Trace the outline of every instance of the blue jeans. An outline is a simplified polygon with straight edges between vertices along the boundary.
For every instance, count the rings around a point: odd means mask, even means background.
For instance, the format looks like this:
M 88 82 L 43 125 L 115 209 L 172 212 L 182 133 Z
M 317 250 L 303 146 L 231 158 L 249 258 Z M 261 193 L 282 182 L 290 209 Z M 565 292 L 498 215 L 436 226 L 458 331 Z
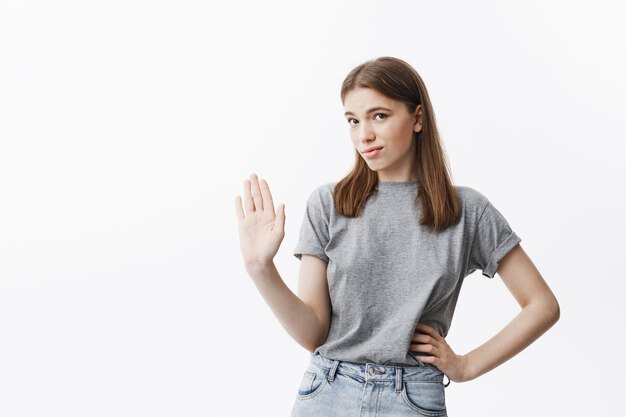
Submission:
M 406 416 L 447 417 L 445 398 L 445 387 L 443 383 L 443 373 L 433 365 L 422 362 L 420 366 L 388 366 L 371 363 L 359 363 L 335 360 L 326 357 L 319 353 L 311 354 L 309 363 L 303 375 L 291 413 L 291 417 L 397 417 Z

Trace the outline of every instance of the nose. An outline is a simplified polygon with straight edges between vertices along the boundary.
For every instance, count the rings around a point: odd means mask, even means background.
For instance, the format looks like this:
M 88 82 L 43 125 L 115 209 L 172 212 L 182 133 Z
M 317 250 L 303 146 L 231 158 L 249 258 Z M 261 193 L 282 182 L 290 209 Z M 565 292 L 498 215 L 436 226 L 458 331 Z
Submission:
M 359 141 L 362 143 L 366 143 L 371 141 L 376 138 L 373 131 L 367 123 L 361 123 L 358 134 Z

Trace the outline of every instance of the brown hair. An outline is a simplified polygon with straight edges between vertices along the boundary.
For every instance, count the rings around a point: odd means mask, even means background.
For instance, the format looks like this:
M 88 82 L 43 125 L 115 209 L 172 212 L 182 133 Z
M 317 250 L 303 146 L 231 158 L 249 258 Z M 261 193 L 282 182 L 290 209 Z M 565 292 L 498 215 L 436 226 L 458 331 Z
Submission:
M 451 181 L 448 164 L 445 158 L 436 126 L 435 117 L 426 87 L 416 70 L 406 62 L 398 58 L 386 56 L 364 62 L 353 69 L 346 77 L 341 88 L 341 100 L 344 104 L 346 95 L 355 88 L 371 88 L 390 98 L 404 102 L 409 112 L 414 113 L 418 105 L 422 105 L 423 119 L 421 132 L 415 132 L 418 186 L 416 197 L 421 207 L 422 215 L 419 224 L 430 227 L 435 231 L 443 230 L 459 221 L 461 209 L 456 190 Z M 336 184 L 333 192 L 336 213 L 348 217 L 358 217 L 368 196 L 377 192 L 378 174 L 369 168 L 355 148 L 355 164 L 350 173 Z

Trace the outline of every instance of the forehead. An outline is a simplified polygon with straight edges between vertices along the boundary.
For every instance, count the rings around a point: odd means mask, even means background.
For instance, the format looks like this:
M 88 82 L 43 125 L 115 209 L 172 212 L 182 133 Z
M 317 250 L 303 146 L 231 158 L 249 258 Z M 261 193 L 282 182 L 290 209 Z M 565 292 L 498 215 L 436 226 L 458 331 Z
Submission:
M 402 103 L 383 94 L 372 88 L 364 88 L 360 87 L 354 89 L 347 93 L 344 102 L 345 111 L 354 114 L 363 114 L 370 108 L 379 106 L 391 109 L 396 109 L 402 105 Z

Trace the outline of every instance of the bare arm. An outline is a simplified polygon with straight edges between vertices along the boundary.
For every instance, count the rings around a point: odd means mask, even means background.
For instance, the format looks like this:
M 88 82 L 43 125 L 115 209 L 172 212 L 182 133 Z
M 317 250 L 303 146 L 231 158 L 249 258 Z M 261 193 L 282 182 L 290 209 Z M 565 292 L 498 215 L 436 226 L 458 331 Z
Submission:
M 246 270 L 264 299 L 287 332 L 302 346 L 311 352 L 325 340 L 328 331 L 330 318 L 330 303 L 327 296 L 326 263 L 321 259 L 308 255 L 302 255 L 300 275 L 300 297 L 294 294 L 281 278 L 273 262 L 274 257 L 284 237 L 285 212 L 283 203 L 276 214 L 268 184 L 262 178 L 260 182 L 255 174 L 251 174 L 250 180 L 244 180 L 244 192 L 245 214 L 239 195 L 235 200 L 235 206 L 239 228 L 240 244 Z
M 521 307 L 521 310 L 514 319 L 499 332 L 485 343 L 464 355 L 467 362 L 467 380 L 473 379 L 493 369 L 514 356 L 532 343 L 557 322 L 560 316 L 560 307 L 554 295 L 531 260 L 519 244 L 503 258 L 497 270 L 498 274 Z
M 287 332 L 296 342 L 312 353 L 327 337 L 329 318 L 325 310 L 315 309 L 316 304 L 312 302 L 306 303 L 289 289 L 280 276 L 272 261 L 268 265 L 249 268 L 248 272 L 252 278 L 257 288 L 273 312 Z M 309 269 L 305 268 L 312 263 L 314 268 L 318 264 L 327 265 L 321 260 L 312 256 L 303 255 L 302 260 L 299 290 L 303 296 L 312 295 L 310 290 L 314 287 L 307 284 L 305 275 Z
M 427 353 L 427 356 L 420 356 L 420 360 L 434 365 L 447 375 L 450 380 L 462 382 L 471 380 L 493 369 L 523 350 L 558 321 L 560 314 L 559 304 L 551 291 L 530 259 L 519 244 L 500 261 L 497 272 L 522 308 L 520 313 L 505 327 L 493 337 L 479 347 L 464 355 L 457 355 L 444 338 L 431 326 L 421 323 L 417 324 L 410 351 Z

